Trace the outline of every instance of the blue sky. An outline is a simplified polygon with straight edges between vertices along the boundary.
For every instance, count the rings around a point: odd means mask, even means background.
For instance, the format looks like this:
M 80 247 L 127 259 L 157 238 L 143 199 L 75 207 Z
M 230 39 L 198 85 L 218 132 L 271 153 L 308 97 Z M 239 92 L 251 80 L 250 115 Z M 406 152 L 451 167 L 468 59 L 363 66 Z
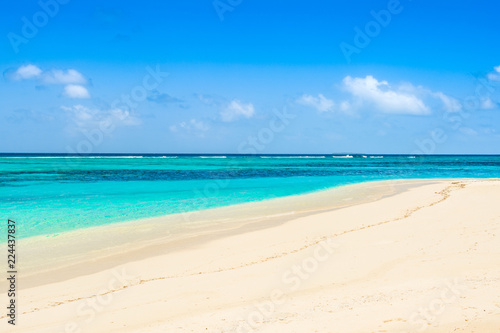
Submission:
M 2 71 L 0 107 L 0 152 L 32 152 L 243 153 L 500 153 L 500 46 L 498 42 L 500 5 L 496 2 L 403 0 L 379 1 L 265 1 L 255 0 L 111 1 L 44 0 L 8 2 L 0 15 L 0 64 Z

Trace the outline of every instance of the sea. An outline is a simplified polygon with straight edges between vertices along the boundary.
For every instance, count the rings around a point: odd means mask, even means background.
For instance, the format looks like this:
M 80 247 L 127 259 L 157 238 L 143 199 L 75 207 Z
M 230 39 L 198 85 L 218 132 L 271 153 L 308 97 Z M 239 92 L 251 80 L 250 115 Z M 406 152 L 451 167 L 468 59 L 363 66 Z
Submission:
M 319 191 L 343 185 L 390 179 L 477 178 L 500 178 L 500 155 L 437 155 L 427 156 L 355 154 L 351 155 L 257 155 L 133 154 L 123 155 L 115 154 L 75 156 L 60 154 L 0 154 L 0 220 L 13 219 L 17 224 L 17 234 L 19 238 L 43 235 L 54 235 L 67 231 L 139 219 L 258 201 Z

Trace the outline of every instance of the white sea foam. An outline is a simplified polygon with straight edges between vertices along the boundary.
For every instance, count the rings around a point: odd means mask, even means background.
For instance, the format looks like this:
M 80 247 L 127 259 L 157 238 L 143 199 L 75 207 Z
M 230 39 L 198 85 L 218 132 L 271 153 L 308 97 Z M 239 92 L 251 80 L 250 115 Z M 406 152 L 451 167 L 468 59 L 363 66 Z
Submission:
M 122 159 L 145 158 L 178 158 L 175 156 L 176 157 L 148 156 L 6 156 L 4 157 L 0 156 L 0 158 L 11 159 Z
M 14 157 L 10 156 L 12 157 L 0 157 L 0 158 L 11 159 L 51 159 L 70 158 L 85 158 L 83 157 L 76 157 L 58 156 L 48 156 L 44 157 L 36 156 L 25 156 L 27 157 L 19 156 Z
M 81 157 L 84 158 L 103 159 L 127 159 L 140 158 L 144 158 L 144 156 L 90 156 L 88 157 Z
M 260 156 L 260 158 L 264 158 L 279 159 L 287 159 L 304 158 L 325 158 L 325 156 Z

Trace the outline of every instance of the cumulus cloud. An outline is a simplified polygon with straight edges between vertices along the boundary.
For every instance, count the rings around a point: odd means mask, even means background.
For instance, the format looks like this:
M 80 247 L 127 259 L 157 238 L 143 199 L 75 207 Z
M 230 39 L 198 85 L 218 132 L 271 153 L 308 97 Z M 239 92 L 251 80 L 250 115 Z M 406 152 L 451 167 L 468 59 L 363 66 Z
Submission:
M 114 109 L 100 110 L 102 109 L 90 108 L 79 104 L 68 107 L 63 105 L 61 109 L 65 111 L 68 117 L 69 123 L 67 130 L 72 133 L 84 132 L 90 130 L 107 128 L 105 129 L 115 128 L 119 126 L 135 126 L 141 124 L 141 120 L 137 117 L 133 115 L 128 111 L 116 108 Z
M 18 81 L 23 80 L 35 79 L 42 85 L 65 85 L 63 94 L 70 98 L 90 98 L 90 95 L 87 89 L 83 85 L 87 83 L 87 81 L 81 73 L 74 69 L 63 70 L 55 69 L 44 71 L 37 66 L 32 64 L 30 64 L 21 66 L 14 71 L 7 74 L 7 78 Z
M 73 69 L 68 69 L 67 71 L 56 69 L 54 69 L 43 73 L 42 78 L 43 82 L 47 84 L 85 84 L 86 80 L 81 73 Z
M 321 94 L 315 95 L 311 95 L 305 94 L 299 97 L 295 102 L 315 109 L 321 112 L 334 111 L 357 117 L 362 110 L 371 110 L 389 114 L 430 115 L 433 109 L 451 113 L 458 112 L 462 112 L 464 106 L 462 102 L 440 91 L 434 91 L 422 86 L 416 86 L 408 82 L 396 85 L 391 85 L 388 81 L 380 80 L 368 74 L 366 77 L 355 77 L 347 76 L 342 80 L 341 91 L 342 94 L 338 97 L 340 101 L 335 103 Z M 482 97 L 479 106 L 482 109 L 489 109 L 494 108 L 498 105 L 489 98 Z
M 210 94 L 195 94 L 195 95 L 199 100 L 202 103 L 208 106 L 212 106 L 219 107 L 223 104 L 228 102 L 223 98 L 222 97 Z
M 490 73 L 487 74 L 487 78 L 492 81 L 500 81 L 500 66 L 496 66 L 495 68 L 494 66 L 494 71 Z
M 240 101 L 235 99 L 230 102 L 220 113 L 221 119 L 225 122 L 230 122 L 238 119 L 239 118 L 243 117 L 248 119 L 254 116 L 255 112 L 253 104 L 250 103 L 246 104 Z
M 30 79 L 36 78 L 40 76 L 42 74 L 42 70 L 38 67 L 34 65 L 30 64 L 24 66 L 20 66 L 15 72 L 13 76 L 13 79 L 17 80 Z
M 84 86 L 71 84 L 64 87 L 64 93 L 67 97 L 74 98 L 81 98 L 79 99 L 86 98 L 90 98 L 90 95 L 87 89 Z
M 33 79 L 35 78 L 40 80 L 41 83 L 46 84 L 85 84 L 87 81 L 81 73 L 74 69 L 70 69 L 66 70 L 55 69 L 44 71 L 37 66 L 32 64 L 30 64 L 21 66 L 16 70 L 12 76 L 12 79 L 18 80 Z
M 325 95 L 320 94 L 319 93 L 317 97 L 311 95 L 305 94 L 299 98 L 295 101 L 299 104 L 314 108 L 315 109 L 320 112 L 325 112 L 334 110 L 335 103 L 331 100 L 325 97 L 323 96 Z
M 188 121 L 183 121 L 178 124 L 170 126 L 169 128 L 171 132 L 186 132 L 191 134 L 193 133 L 199 136 L 203 137 L 205 132 L 209 130 L 210 126 L 204 122 L 200 120 L 197 120 L 193 118 Z
M 416 95 L 402 89 L 392 88 L 387 81 L 379 81 L 370 74 L 364 78 L 355 78 L 348 76 L 343 79 L 343 88 L 350 93 L 356 98 L 363 102 L 371 105 L 381 112 L 387 113 L 398 114 L 426 115 L 431 113 L 429 107 Z

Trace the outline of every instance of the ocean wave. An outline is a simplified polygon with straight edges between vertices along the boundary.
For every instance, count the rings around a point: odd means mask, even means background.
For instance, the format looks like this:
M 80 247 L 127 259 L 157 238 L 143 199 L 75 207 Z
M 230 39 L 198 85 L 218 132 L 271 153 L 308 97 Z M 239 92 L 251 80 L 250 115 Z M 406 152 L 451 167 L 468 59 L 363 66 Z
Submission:
M 325 156 L 260 156 L 260 158 L 264 158 L 281 159 L 286 159 L 303 158 L 325 158 Z
M 353 158 L 353 156 L 351 155 L 347 155 L 343 156 L 332 156 L 332 158 Z
M 385 158 L 382 156 L 370 156 L 370 158 L 378 158 L 376 159 Z
M 104 159 L 127 159 L 140 158 L 144 158 L 144 156 L 90 156 L 88 157 L 81 157 L 83 158 L 87 158 Z
M 0 157 L 0 159 L 122 159 L 143 158 L 147 158 L 149 157 L 141 156 L 23 156 L 18 156 L 12 157 L 14 156 L 10 156 L 6 157 Z M 153 156 L 149 158 L 160 158 L 158 157 L 153 157 Z
M 5 157 L 0 157 L 2 159 L 53 159 L 72 158 L 87 158 L 85 157 L 81 157 L 55 156 L 47 156 L 43 157 L 37 156 L 24 156 L 26 157 L 20 156 L 7 156 Z
M 199 156 L 199 158 L 227 158 L 227 156 Z

